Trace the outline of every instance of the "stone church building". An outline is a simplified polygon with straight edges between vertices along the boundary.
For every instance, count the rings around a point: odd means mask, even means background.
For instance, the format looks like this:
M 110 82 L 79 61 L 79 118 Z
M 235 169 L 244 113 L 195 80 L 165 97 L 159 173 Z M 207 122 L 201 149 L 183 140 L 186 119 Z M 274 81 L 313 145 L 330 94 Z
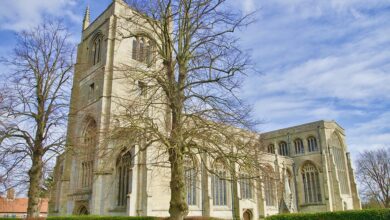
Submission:
M 132 143 L 120 150 L 98 157 L 93 152 L 103 141 L 99 134 L 114 125 L 121 124 L 114 117 L 120 107 L 113 99 L 127 95 L 125 91 L 130 87 L 142 94 L 142 87 L 139 82 L 128 82 L 117 75 L 115 67 L 124 64 L 130 66 L 151 61 L 150 53 L 152 45 L 146 40 L 133 37 L 124 38 L 122 34 L 128 17 L 136 16 L 134 10 L 121 0 L 113 0 L 106 10 L 90 23 L 88 8 L 84 19 L 81 41 L 78 46 L 68 126 L 67 149 L 58 159 L 55 171 L 55 185 L 50 202 L 50 215 L 77 215 L 86 214 L 101 215 L 160 216 L 168 216 L 170 195 L 169 186 L 169 171 L 167 167 L 156 166 L 152 160 L 153 146 L 141 152 L 142 143 Z M 258 142 L 262 152 L 260 160 L 268 165 L 268 173 L 261 182 L 249 181 L 232 182 L 225 179 L 194 173 L 186 174 L 187 202 L 189 206 L 189 216 L 200 216 L 207 215 L 220 218 L 232 218 L 232 184 L 238 184 L 240 214 L 243 219 L 255 219 L 284 212 L 312 212 L 361 209 L 360 201 L 343 128 L 333 121 L 317 121 L 301 125 L 259 134 Z M 105 146 L 115 145 L 115 140 L 112 141 Z M 153 114 L 165 116 L 154 110 Z M 131 26 L 135 29 L 143 27 Z

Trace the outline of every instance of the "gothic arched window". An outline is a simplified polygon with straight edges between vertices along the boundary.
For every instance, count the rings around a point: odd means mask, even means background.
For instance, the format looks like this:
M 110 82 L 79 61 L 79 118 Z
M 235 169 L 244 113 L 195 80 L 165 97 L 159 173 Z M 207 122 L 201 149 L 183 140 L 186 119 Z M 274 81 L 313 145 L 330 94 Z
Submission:
M 195 161 L 190 157 L 186 156 L 184 162 L 185 174 L 185 178 L 187 197 L 187 204 L 190 205 L 196 205 L 197 203 L 197 171 Z
M 134 38 L 132 44 L 132 59 L 140 62 L 145 63 L 148 65 L 151 65 L 153 61 L 153 50 L 154 48 L 151 40 L 148 41 L 142 38 Z
M 99 35 L 94 38 L 92 45 L 92 63 L 94 65 L 98 64 L 101 60 L 102 41 L 102 35 Z
M 273 169 L 271 167 L 267 167 L 265 173 L 264 171 L 262 177 L 263 175 L 264 192 L 266 204 L 268 206 L 275 206 L 276 204 L 276 184 L 275 182 Z
M 226 176 L 227 178 L 227 172 L 224 165 L 221 161 L 217 160 L 214 164 L 214 175 L 212 176 L 212 180 L 213 200 L 213 205 L 218 206 L 226 206 L 227 204 L 227 189 L 228 191 Z
M 316 138 L 312 136 L 307 139 L 308 145 L 308 150 L 309 152 L 318 151 L 318 147 Z
M 152 62 L 152 46 L 151 41 L 149 41 L 146 46 L 145 53 L 145 57 L 146 55 L 145 60 L 146 64 L 150 65 Z
M 143 62 L 145 61 L 145 45 L 144 40 L 140 40 L 139 43 L 139 55 L 138 59 L 139 57 L 138 61 Z
M 96 136 L 97 132 L 96 123 L 93 119 L 88 124 L 86 129 L 84 133 L 83 143 L 84 147 L 82 155 L 83 157 L 81 164 L 81 187 L 85 188 L 86 187 L 90 187 L 92 183 L 93 177 L 94 151 L 95 153 L 96 143 Z
M 138 39 L 134 38 L 136 39 L 133 39 L 132 48 L 132 59 L 134 60 L 138 60 L 138 50 L 139 44 Z
M 304 191 L 305 199 L 305 203 L 319 203 L 322 201 L 320 183 L 319 177 L 319 173 L 315 166 L 310 163 L 308 163 L 302 167 L 302 178 Z
M 288 156 L 289 155 L 288 146 L 286 142 L 283 141 L 279 143 L 279 154 L 284 156 Z
M 275 146 L 273 144 L 270 144 L 269 146 L 268 144 L 267 151 L 269 153 L 275 154 Z
M 295 154 L 303 154 L 304 152 L 304 148 L 303 141 L 299 138 L 294 141 L 295 150 Z
M 120 206 L 126 206 L 127 204 L 127 196 L 130 192 L 131 194 L 132 182 L 132 155 L 130 151 L 126 151 L 119 156 L 117 162 L 118 185 L 118 192 L 117 205 Z
M 340 189 L 342 194 L 349 194 L 349 189 L 346 169 L 345 158 L 345 154 L 340 140 L 338 136 L 334 133 L 333 133 L 331 137 L 330 143 L 332 148 L 333 148 L 333 155 L 336 166 L 338 178 L 339 179 Z
M 252 187 L 252 182 L 249 175 L 250 174 L 244 173 L 240 175 L 240 191 L 242 199 L 251 199 L 253 198 Z

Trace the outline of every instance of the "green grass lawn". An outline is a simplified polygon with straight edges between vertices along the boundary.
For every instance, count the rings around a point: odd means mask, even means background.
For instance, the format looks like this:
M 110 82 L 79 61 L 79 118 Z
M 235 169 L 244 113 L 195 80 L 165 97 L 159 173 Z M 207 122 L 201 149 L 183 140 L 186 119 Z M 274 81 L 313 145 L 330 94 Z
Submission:
M 271 216 L 266 218 L 266 220 L 390 220 L 390 209 L 366 209 L 364 210 L 342 211 L 332 212 L 310 213 L 287 214 L 277 215 Z

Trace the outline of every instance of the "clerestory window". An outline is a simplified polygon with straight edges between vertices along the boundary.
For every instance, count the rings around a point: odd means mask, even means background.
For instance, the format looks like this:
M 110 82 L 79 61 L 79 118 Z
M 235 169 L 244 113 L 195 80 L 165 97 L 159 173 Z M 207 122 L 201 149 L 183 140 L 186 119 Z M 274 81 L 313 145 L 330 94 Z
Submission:
M 288 146 L 286 142 L 283 141 L 279 143 L 279 154 L 284 156 L 288 156 L 289 155 Z
M 275 146 L 273 144 L 270 144 L 269 146 L 268 144 L 267 151 L 269 153 L 275 154 Z
M 304 147 L 302 139 L 299 138 L 294 141 L 295 150 L 295 154 L 304 154 Z
M 308 145 L 308 151 L 311 152 L 318 151 L 318 147 L 316 138 L 314 137 L 310 137 L 307 139 Z

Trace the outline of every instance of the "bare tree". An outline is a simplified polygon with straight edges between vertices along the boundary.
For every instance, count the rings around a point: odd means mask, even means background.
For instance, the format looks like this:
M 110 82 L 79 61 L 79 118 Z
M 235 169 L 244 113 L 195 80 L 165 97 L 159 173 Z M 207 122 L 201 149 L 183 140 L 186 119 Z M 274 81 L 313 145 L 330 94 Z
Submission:
M 184 160 L 186 156 L 198 156 L 202 159 L 202 166 L 212 174 L 219 175 L 213 171 L 212 161 L 223 157 L 224 164 L 230 172 L 229 176 L 220 177 L 235 181 L 240 176 L 235 167 L 251 163 L 254 168 L 256 159 L 253 144 L 257 137 L 250 132 L 256 123 L 250 119 L 250 107 L 244 104 L 237 94 L 245 74 L 250 71 L 251 63 L 248 55 L 237 45 L 238 39 L 233 34 L 236 30 L 249 24 L 249 17 L 232 8 L 225 0 L 151 0 L 147 1 L 130 1 L 130 5 L 137 10 L 136 15 L 128 17 L 118 30 L 122 38 L 134 38 L 133 51 L 133 59 L 138 60 L 138 64 L 125 64 L 115 67 L 116 72 L 122 72 L 122 77 L 138 84 L 140 93 L 130 89 L 130 93 L 135 94 L 137 98 L 117 97 L 116 101 L 123 109 L 122 114 L 117 115 L 122 127 L 127 129 L 131 134 L 126 133 L 125 137 L 136 137 L 143 141 L 143 148 L 153 145 L 161 147 L 161 155 L 167 155 L 167 160 L 161 160 L 170 164 L 170 182 L 171 196 L 169 212 L 171 219 L 181 219 L 189 213 L 185 195 Z M 234 216 L 238 218 L 239 209 L 237 207 Z M 206 157 L 199 156 L 206 154 Z M 149 42 L 147 47 L 145 42 Z
M 69 42 L 69 33 L 60 22 L 47 20 L 38 26 L 27 31 L 23 31 L 16 36 L 17 41 L 14 51 L 6 58 L 1 60 L 8 67 L 9 73 L 7 73 L 6 90 L 10 91 L 2 105 L 4 127 L 0 142 L 0 157 L 7 162 L 6 171 L 14 174 L 26 176 L 29 184 L 28 193 L 29 198 L 27 215 L 31 217 L 37 216 L 39 212 L 39 199 L 41 187 L 43 183 L 43 172 L 46 162 L 62 150 L 64 142 L 64 129 L 67 117 L 69 81 L 73 65 L 73 47 Z
M 382 207 L 389 208 L 390 206 L 390 148 L 381 148 L 383 149 L 364 151 L 366 152 L 361 153 L 357 161 L 357 172 L 356 172 L 358 181 L 361 183 L 361 192 L 364 197 L 368 200 L 375 199 Z

